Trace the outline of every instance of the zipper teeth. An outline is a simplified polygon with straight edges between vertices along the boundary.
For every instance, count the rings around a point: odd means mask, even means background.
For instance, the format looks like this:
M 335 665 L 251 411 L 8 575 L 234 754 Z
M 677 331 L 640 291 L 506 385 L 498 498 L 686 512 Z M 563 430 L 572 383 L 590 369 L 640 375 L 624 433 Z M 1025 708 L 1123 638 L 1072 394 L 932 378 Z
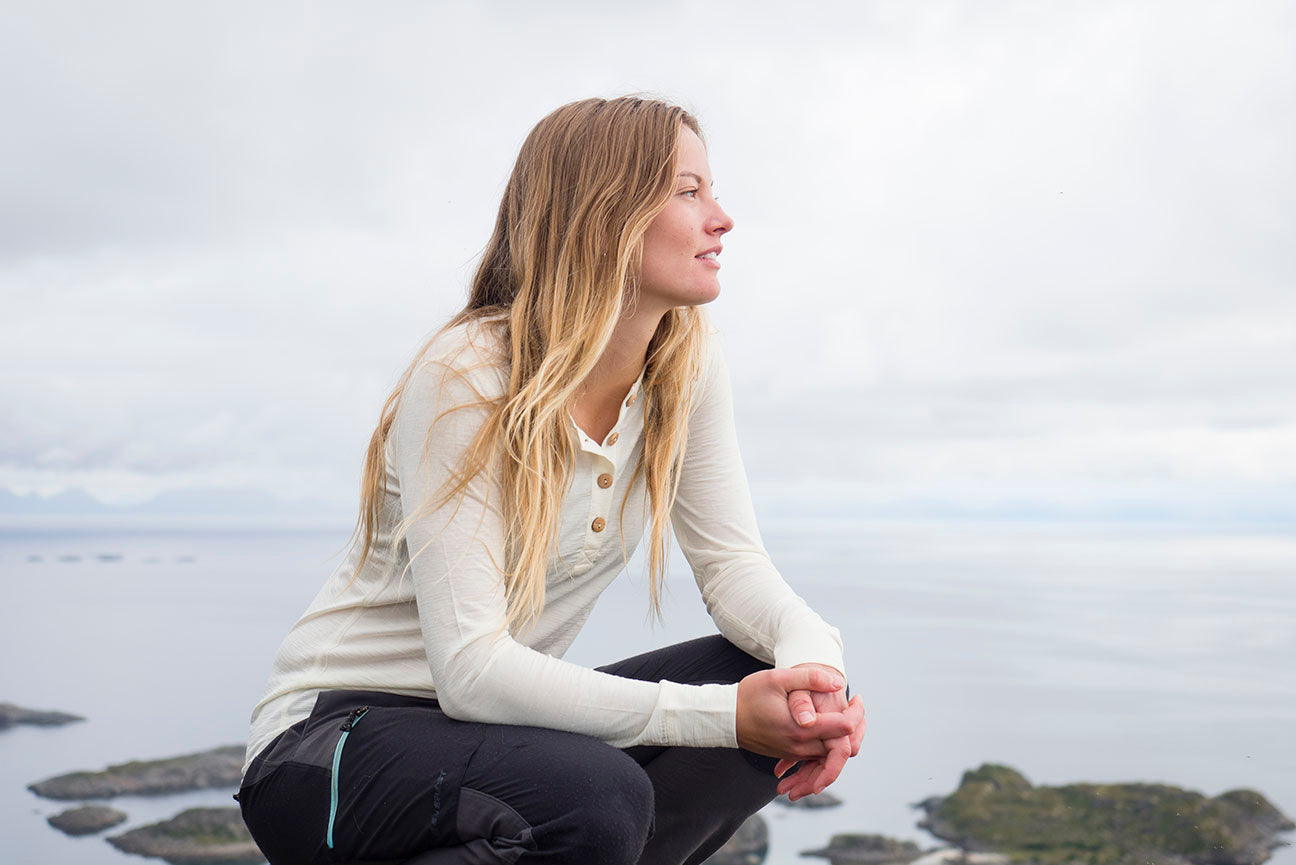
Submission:
M 334 848 L 333 832 L 339 798 L 338 789 L 338 780 L 340 761 L 344 745 L 355 723 L 359 721 L 368 711 L 368 706 L 352 714 L 344 727 L 337 743 L 333 757 L 330 784 L 330 808 L 328 820 L 326 842 L 329 849 Z

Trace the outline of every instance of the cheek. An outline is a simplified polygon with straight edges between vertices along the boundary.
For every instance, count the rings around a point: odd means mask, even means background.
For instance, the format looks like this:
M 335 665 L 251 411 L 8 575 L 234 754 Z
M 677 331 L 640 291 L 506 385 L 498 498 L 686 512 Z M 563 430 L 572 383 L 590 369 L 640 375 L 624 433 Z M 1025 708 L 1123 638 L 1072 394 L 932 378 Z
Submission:
M 694 253 L 694 244 L 692 228 L 686 214 L 676 212 L 678 206 L 671 206 L 654 220 L 645 235 L 645 253 L 659 257 L 663 260 L 690 259 Z

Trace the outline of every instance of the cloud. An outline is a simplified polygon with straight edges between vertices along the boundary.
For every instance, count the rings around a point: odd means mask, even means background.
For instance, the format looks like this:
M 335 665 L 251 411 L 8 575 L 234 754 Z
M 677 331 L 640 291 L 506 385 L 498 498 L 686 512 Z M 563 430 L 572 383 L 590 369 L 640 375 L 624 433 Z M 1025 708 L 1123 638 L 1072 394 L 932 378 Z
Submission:
M 1237 500 L 1243 484 L 1275 496 L 1296 481 L 1290 434 L 1296 422 L 1296 299 L 1288 244 L 1296 199 L 1296 69 L 1289 50 L 1296 21 L 1288 4 L 1090 4 L 1082 9 L 1010 3 L 822 4 L 810 13 L 769 4 L 658 7 L 620 12 L 585 4 L 275 5 L 76 7 L 30 4 L 0 36 L 0 91 L 11 131 L 0 142 L 0 364 L 0 484 L 19 490 L 86 484 L 104 496 L 212 482 L 292 485 L 327 497 L 350 498 L 364 445 L 385 394 L 423 337 L 459 305 L 517 148 L 533 122 L 562 101 L 648 89 L 694 106 L 706 126 L 718 193 L 738 224 L 725 246 L 722 297 L 713 311 L 726 333 L 751 476 L 761 485 L 827 481 L 953 504 L 1020 495 L 1048 504 Z

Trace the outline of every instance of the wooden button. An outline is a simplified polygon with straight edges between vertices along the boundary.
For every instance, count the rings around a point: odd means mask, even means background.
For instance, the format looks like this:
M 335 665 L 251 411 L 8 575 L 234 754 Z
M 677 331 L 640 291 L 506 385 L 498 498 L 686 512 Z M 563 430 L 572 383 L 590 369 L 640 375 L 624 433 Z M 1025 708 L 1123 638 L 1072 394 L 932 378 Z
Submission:
M 601 532 L 604 528 L 606 524 L 604 519 L 601 516 L 593 520 L 591 527 L 594 532 Z
M 615 445 L 615 444 L 619 438 L 619 433 L 613 432 L 605 441 L 605 445 L 610 446 Z
M 612 475 L 608 473 L 603 473 L 598 476 L 597 481 L 599 487 L 605 489 L 606 489 L 612 485 L 613 481 Z

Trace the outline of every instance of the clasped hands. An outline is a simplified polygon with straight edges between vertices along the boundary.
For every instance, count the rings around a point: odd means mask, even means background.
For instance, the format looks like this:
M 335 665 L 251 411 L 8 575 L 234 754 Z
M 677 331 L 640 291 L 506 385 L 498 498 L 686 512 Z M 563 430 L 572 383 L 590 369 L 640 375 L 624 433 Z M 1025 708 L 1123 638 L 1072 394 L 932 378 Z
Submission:
M 794 801 L 804 796 L 819 793 L 835 781 L 848 759 L 858 754 L 865 727 L 864 708 L 859 694 L 847 702 L 844 679 L 838 671 L 820 664 L 801 664 L 794 667 L 766 670 L 744 677 L 738 687 L 737 736 L 739 746 L 754 752 L 780 758 L 774 772 L 781 778 L 777 790 Z M 797 761 L 802 764 L 794 774 L 782 777 Z

